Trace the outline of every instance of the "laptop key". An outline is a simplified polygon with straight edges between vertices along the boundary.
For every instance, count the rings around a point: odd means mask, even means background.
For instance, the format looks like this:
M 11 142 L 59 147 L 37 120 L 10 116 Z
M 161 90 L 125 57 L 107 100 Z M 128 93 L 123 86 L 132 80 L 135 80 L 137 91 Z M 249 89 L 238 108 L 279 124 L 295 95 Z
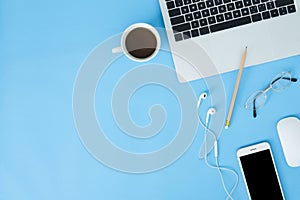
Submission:
M 234 10 L 235 8 L 233 3 L 229 3 L 228 5 L 227 3 L 227 10 L 230 11 Z
M 183 1 L 181 0 L 175 0 L 175 4 L 177 8 L 178 7 L 183 6 Z
M 240 10 L 237 10 L 233 11 L 233 15 L 235 19 L 236 18 L 241 17 L 241 13 Z
M 206 8 L 206 6 L 204 2 L 199 2 L 198 5 L 199 10 L 202 10 Z
M 276 17 L 279 16 L 279 13 L 277 9 L 272 10 L 270 12 L 272 17 Z
M 255 5 L 253 6 L 252 6 L 248 9 L 250 9 L 250 13 L 253 14 L 258 12 L 257 6 Z
M 248 14 L 250 13 L 248 8 L 244 8 L 240 11 L 242 12 L 242 16 L 250 15 Z
M 262 18 L 264 19 L 268 19 L 272 16 L 270 16 L 270 12 L 268 11 L 266 11 L 262 13 Z
M 226 12 L 226 8 L 225 5 L 220 5 L 222 6 L 218 6 L 219 12 L 219 13 L 223 13 Z
M 188 5 L 192 3 L 192 1 L 190 0 L 183 0 L 185 5 Z
M 223 0 L 224 3 L 230 3 L 232 1 L 230 0 Z
M 217 22 L 221 22 L 225 20 L 224 17 L 224 15 L 222 14 L 220 14 L 216 16 L 216 18 Z
M 232 13 L 230 12 L 223 14 L 225 15 L 225 19 L 228 20 L 234 19 L 233 18 Z
M 168 9 L 172 9 L 175 8 L 175 3 L 172 1 L 168 2 L 167 3 L 167 7 Z
M 198 8 L 196 4 L 191 4 L 189 7 L 191 12 L 193 12 L 197 10 L 198 10 Z
M 275 8 L 275 5 L 273 1 L 267 3 L 267 8 L 270 10 Z
M 192 37 L 196 37 L 199 36 L 199 30 L 197 29 L 193 30 L 191 32 Z
M 183 16 L 179 16 L 177 17 L 171 18 L 171 24 L 174 25 L 179 24 L 185 22 L 185 20 Z
M 175 41 L 179 41 L 183 40 L 183 37 L 181 33 L 177 33 L 179 34 L 175 34 L 175 35 L 174 38 L 175 36 Z
M 215 32 L 231 28 L 247 24 L 251 23 L 251 18 L 248 16 L 244 17 L 243 17 L 229 21 L 223 22 L 224 23 L 215 24 L 210 26 L 210 29 L 212 33 Z
M 193 29 L 196 28 L 200 27 L 199 26 L 199 21 L 198 20 L 196 21 L 191 22 L 191 25 Z
M 296 12 L 296 8 L 295 5 L 291 5 L 287 7 L 288 13 L 292 13 Z
M 190 39 L 191 38 L 191 34 L 190 31 L 187 31 L 183 33 L 183 39 Z
M 214 0 L 216 6 L 221 5 L 223 3 L 222 0 Z
M 173 26 L 173 30 L 176 32 L 182 32 L 188 30 L 192 29 L 191 28 L 191 27 L 190 23 L 183 23 L 185 24 L 176 25 L 178 26 Z
M 251 6 L 252 4 L 251 0 L 243 0 L 245 6 Z
M 210 11 L 211 15 L 215 15 L 218 14 L 218 10 L 217 7 L 214 7 L 210 9 Z
M 208 17 L 210 14 L 209 15 L 209 11 L 210 10 L 206 9 L 202 11 L 202 16 L 204 17 Z
M 192 21 L 193 19 L 193 15 L 191 14 L 186 14 L 185 17 L 186 21 Z
M 181 7 L 181 11 L 183 15 L 184 14 L 189 13 L 189 9 L 188 6 L 183 6 L 185 7 Z
M 235 6 L 238 10 L 239 9 L 243 7 L 243 5 L 242 1 L 239 1 L 235 2 Z
M 282 15 L 286 15 L 287 13 L 287 8 L 286 7 L 283 7 L 279 8 L 279 14 Z
M 199 21 L 202 28 L 203 27 L 208 25 L 207 19 L 205 18 L 203 19 L 202 19 Z
M 251 16 L 253 22 L 261 21 L 262 19 L 261 14 L 259 13 L 257 14 L 255 14 Z
M 199 29 L 200 33 L 200 35 L 204 35 L 209 33 L 209 28 L 208 27 L 204 27 Z
M 259 4 L 260 2 L 260 0 L 252 0 L 252 3 L 255 4 Z
M 193 13 L 194 17 L 194 19 L 200 19 L 201 18 L 201 14 L 199 10 L 198 12 Z
M 211 24 L 215 24 L 216 22 L 216 18 L 213 16 L 212 16 L 208 18 L 208 23 Z
M 206 0 L 206 4 L 207 8 L 213 7 L 214 5 L 214 4 L 213 0 Z
M 277 0 L 275 1 L 276 7 L 280 7 L 292 4 L 294 3 L 294 0 Z
M 266 5 L 265 4 L 262 4 L 258 5 L 258 8 L 259 12 L 267 11 L 266 10 Z
M 169 16 L 172 17 L 180 15 L 181 13 L 179 8 L 177 8 L 175 9 L 169 10 Z

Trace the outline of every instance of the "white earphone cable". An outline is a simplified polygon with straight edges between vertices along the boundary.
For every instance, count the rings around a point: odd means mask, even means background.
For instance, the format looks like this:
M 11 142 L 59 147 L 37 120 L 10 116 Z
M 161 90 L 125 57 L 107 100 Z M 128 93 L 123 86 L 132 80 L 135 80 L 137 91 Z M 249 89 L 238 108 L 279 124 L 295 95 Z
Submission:
M 220 166 L 218 160 L 218 155 L 216 151 L 215 154 L 215 161 L 216 165 L 215 166 L 209 163 L 207 159 L 207 154 L 206 149 L 207 151 L 207 145 L 206 140 L 207 142 L 207 137 L 208 133 L 212 135 L 214 139 L 215 143 L 215 147 L 213 148 L 217 148 L 216 144 L 217 140 L 215 133 L 211 130 L 209 128 L 209 113 L 207 113 L 206 120 L 206 124 L 203 123 L 200 117 L 198 112 L 199 110 L 201 99 L 199 98 L 197 105 L 197 114 L 198 120 L 201 125 L 205 129 L 204 134 L 204 157 L 206 165 L 211 168 L 219 170 L 218 171 L 221 179 L 222 185 L 224 190 L 227 195 L 226 200 L 230 199 L 233 200 L 233 197 L 231 196 L 235 190 L 237 186 L 239 180 L 238 175 L 235 171 L 229 168 L 223 167 Z M 222 169 L 223 171 L 227 171 L 235 175 L 236 180 L 234 185 L 230 191 L 229 193 L 228 190 L 225 184 L 224 178 L 222 173 Z
M 224 190 L 227 195 L 226 200 L 229 199 L 233 200 L 232 194 L 235 190 L 237 186 L 238 182 L 238 175 L 234 170 L 224 167 L 219 166 L 218 157 L 215 157 L 216 166 L 215 164 L 215 166 L 209 163 L 207 159 L 207 154 L 206 150 L 207 148 L 207 144 L 206 142 L 208 130 L 209 130 L 207 126 L 205 128 L 205 134 L 204 143 L 205 153 L 204 157 L 206 165 L 209 167 L 213 169 L 217 169 L 219 173 L 221 179 L 222 185 Z M 229 193 L 228 190 L 225 184 L 224 178 L 222 173 L 221 170 L 230 172 L 230 173 L 234 174 L 234 175 L 236 179 L 235 183 Z M 215 134 L 214 137 L 216 140 Z

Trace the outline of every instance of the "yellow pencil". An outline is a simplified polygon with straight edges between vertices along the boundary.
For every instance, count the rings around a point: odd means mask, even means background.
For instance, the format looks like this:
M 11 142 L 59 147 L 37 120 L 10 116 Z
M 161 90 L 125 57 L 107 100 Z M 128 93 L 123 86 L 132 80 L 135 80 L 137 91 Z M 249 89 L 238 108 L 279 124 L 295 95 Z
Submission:
M 241 78 L 244 66 L 245 66 L 245 63 L 247 55 L 247 47 L 246 47 L 242 57 L 240 66 L 237 79 L 236 78 L 236 82 L 233 95 L 232 98 L 229 111 L 226 122 L 225 127 L 225 129 L 229 129 L 227 128 L 229 127 L 232 114 L 236 98 L 238 91 Z

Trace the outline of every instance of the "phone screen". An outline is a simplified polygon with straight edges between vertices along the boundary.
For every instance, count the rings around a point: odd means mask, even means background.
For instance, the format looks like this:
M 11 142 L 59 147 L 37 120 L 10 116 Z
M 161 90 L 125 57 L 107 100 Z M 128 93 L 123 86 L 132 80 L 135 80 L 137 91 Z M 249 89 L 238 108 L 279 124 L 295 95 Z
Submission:
M 271 153 L 269 149 L 258 152 L 240 157 L 240 159 L 244 174 L 250 195 L 252 200 L 268 199 L 277 200 L 283 200 L 283 197 L 273 161 L 271 155 Z

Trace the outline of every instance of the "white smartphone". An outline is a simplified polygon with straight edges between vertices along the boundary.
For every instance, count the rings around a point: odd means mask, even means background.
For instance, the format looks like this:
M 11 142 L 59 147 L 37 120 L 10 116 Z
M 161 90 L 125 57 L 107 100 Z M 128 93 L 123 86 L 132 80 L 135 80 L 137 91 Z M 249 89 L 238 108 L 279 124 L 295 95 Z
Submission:
M 244 179 L 246 184 L 249 197 L 252 200 L 272 199 L 273 200 L 285 200 L 284 196 L 278 175 L 275 165 L 271 149 L 268 142 L 261 143 L 242 148 L 237 151 L 237 155 Z

